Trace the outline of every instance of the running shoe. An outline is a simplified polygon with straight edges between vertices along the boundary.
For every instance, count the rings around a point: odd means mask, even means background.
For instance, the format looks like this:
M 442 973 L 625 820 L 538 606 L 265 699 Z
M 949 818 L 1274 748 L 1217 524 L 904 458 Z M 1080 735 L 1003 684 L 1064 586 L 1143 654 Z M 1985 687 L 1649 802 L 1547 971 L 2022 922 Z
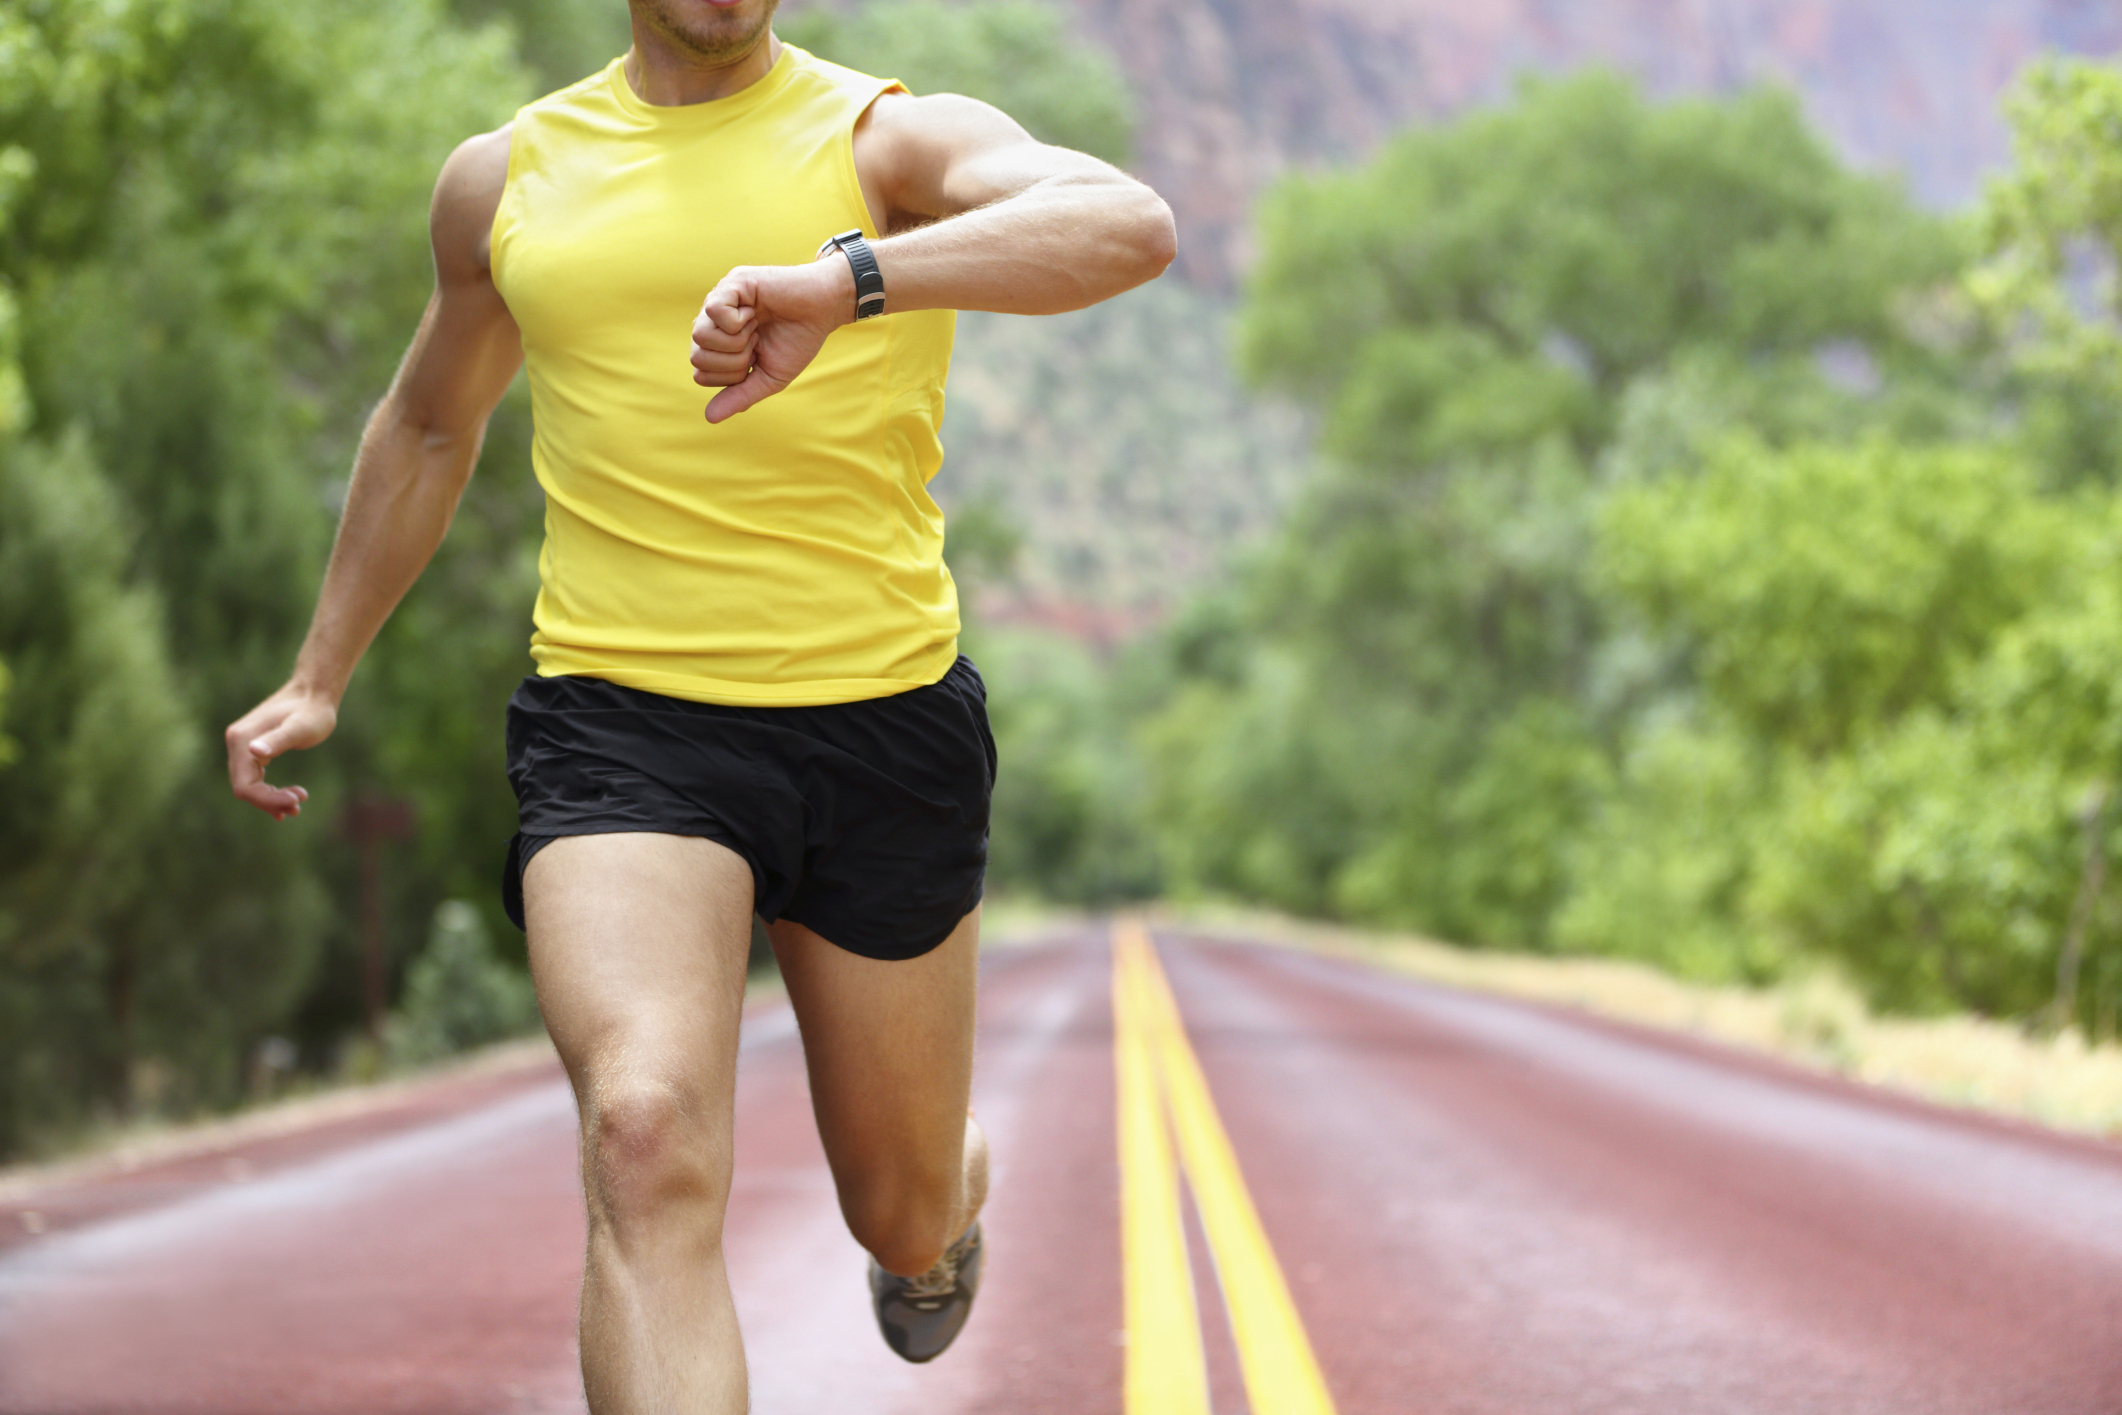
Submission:
M 941 1257 L 930 1270 L 910 1279 L 887 1272 L 871 1258 L 869 1280 L 879 1327 L 888 1346 L 903 1359 L 915 1363 L 929 1362 L 948 1348 L 966 1322 L 979 1283 L 983 1253 L 980 1224 L 976 1221 Z

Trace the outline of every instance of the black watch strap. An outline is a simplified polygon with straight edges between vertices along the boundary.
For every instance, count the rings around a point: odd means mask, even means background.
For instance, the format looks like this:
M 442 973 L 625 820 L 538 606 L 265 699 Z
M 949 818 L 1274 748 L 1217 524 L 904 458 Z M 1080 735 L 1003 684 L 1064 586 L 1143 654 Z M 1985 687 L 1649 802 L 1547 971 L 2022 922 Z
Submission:
M 884 284 L 878 261 L 858 228 L 831 237 L 820 246 L 818 254 L 821 258 L 829 248 L 838 248 L 848 259 L 855 281 L 855 318 L 859 320 L 882 314 L 885 310 Z

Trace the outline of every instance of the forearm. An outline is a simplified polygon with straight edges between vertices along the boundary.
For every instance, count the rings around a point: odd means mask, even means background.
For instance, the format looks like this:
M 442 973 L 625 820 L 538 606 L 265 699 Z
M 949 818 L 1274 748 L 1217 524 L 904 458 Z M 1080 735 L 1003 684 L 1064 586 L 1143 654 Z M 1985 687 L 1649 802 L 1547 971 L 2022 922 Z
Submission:
M 478 453 L 483 427 L 450 434 L 421 426 L 393 396 L 377 409 L 364 434 L 317 606 L 290 682 L 300 690 L 338 703 L 357 664 L 389 616 L 429 562 L 447 530 Z
M 884 277 L 889 311 L 943 308 L 1034 315 L 1058 313 L 1087 307 L 1155 278 L 1171 261 L 1174 244 L 1169 208 L 1150 188 L 1117 175 L 1071 173 L 1048 177 L 1004 199 L 873 244 Z

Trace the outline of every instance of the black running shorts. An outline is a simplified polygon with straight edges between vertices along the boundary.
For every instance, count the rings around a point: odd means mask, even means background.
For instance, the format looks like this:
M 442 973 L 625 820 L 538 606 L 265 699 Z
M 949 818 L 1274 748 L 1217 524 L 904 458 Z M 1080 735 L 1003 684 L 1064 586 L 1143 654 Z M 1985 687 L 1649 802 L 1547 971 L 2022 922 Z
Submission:
M 755 910 L 767 920 L 792 919 L 851 952 L 878 959 L 915 958 L 940 944 L 982 899 L 995 750 L 985 711 L 985 688 L 972 662 L 961 656 L 939 682 L 885 698 L 825 706 L 739 707 L 692 702 L 579 676 L 529 677 L 512 697 L 507 712 L 507 768 L 519 802 L 519 832 L 511 842 L 502 887 L 508 915 L 522 927 L 522 870 L 538 849 L 561 836 L 651 831 L 710 839 L 735 850 L 753 871 Z

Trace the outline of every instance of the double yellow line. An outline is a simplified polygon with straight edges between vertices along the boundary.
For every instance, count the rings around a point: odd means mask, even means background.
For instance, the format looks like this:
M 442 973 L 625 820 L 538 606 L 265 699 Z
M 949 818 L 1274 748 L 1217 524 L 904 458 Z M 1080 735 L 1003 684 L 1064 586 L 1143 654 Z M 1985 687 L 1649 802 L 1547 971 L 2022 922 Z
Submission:
M 1127 1345 L 1125 1415 L 1210 1415 L 1204 1348 L 1178 1188 L 1182 1166 L 1192 1192 L 1229 1318 L 1253 1415 L 1333 1415 L 1334 1407 L 1282 1273 L 1256 1212 L 1150 939 L 1139 923 L 1123 922 L 1115 926 L 1113 989 Z

